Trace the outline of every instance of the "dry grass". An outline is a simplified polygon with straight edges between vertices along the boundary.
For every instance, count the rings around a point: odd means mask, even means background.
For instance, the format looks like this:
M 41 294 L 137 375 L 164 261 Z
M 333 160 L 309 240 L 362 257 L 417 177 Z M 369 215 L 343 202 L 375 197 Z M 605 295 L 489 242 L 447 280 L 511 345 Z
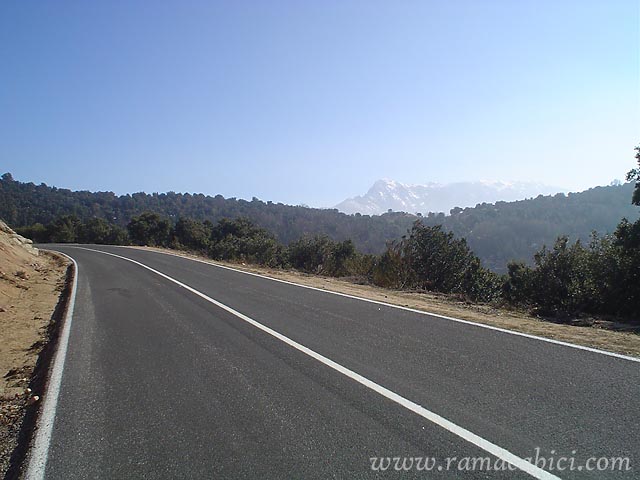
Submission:
M 442 294 L 405 292 L 390 290 L 374 286 L 358 284 L 352 281 L 306 274 L 295 271 L 282 270 L 228 262 L 214 262 L 203 257 L 173 250 L 143 247 L 147 249 L 167 252 L 189 258 L 195 258 L 214 264 L 218 264 L 238 269 L 329 291 L 337 292 L 459 319 L 490 325 L 501 328 L 632 356 L 640 357 L 640 335 L 632 331 L 614 331 L 615 324 L 602 320 L 593 320 L 587 325 L 561 324 L 535 317 L 523 312 L 464 302 L 452 296 Z

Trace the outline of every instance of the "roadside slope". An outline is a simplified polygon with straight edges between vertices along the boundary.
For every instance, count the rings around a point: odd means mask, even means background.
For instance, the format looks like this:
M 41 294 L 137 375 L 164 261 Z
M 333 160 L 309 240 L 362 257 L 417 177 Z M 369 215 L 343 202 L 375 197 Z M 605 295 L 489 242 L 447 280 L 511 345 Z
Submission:
M 0 220 L 0 476 L 4 476 L 9 464 L 10 458 L 15 447 L 27 404 L 36 400 L 26 392 L 40 353 L 48 340 L 50 320 L 64 285 L 67 263 L 62 257 L 39 251 L 31 245 L 30 241 L 18 235 Z

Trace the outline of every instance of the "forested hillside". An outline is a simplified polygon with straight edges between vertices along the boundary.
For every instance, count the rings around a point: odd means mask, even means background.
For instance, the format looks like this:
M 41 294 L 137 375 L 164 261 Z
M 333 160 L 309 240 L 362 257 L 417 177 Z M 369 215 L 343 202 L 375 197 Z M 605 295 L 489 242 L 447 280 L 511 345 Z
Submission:
M 83 221 L 99 217 L 124 228 L 133 217 L 146 212 L 155 212 L 175 222 L 182 217 L 216 222 L 224 218 L 245 217 L 273 233 L 278 241 L 288 244 L 306 234 L 325 234 L 337 241 L 351 239 L 358 250 L 367 253 L 382 253 L 388 240 L 396 240 L 405 235 L 418 217 L 408 213 L 389 213 L 379 216 L 347 215 L 334 210 L 318 209 L 265 202 L 255 199 L 251 201 L 199 194 L 161 193 L 140 193 L 118 196 L 111 192 L 76 191 L 15 181 L 9 173 L 0 179 L 0 215 L 13 227 L 26 227 L 37 223 L 48 224 L 61 215 L 75 215 Z M 563 194 L 507 203 L 484 204 L 471 208 L 452 210 L 452 215 L 430 214 L 421 219 L 426 226 L 441 224 L 459 237 L 465 237 L 469 245 L 487 267 L 503 273 L 509 260 L 532 261 L 534 253 L 544 245 L 553 245 L 558 235 L 566 235 L 572 240 L 578 239 L 587 240 L 594 229 L 602 234 L 613 232 L 622 217 L 635 221 L 639 212 L 629 203 L 634 186 L 630 183 L 620 186 L 597 187 L 581 193 Z
M 445 216 L 430 215 L 422 221 L 426 225 L 434 225 L 441 224 L 459 237 L 466 238 L 471 248 L 482 260 L 485 265 L 495 271 L 504 272 L 508 260 L 518 260 L 530 263 L 534 254 L 544 245 L 553 245 L 557 237 L 566 235 L 570 240 L 581 240 L 587 244 L 593 231 L 603 234 L 614 232 L 621 219 L 626 218 L 633 222 L 640 217 L 638 209 L 630 203 L 634 188 L 633 182 L 617 186 L 596 187 L 580 193 L 559 194 L 552 196 L 540 196 L 534 199 L 511 202 L 498 202 L 494 204 L 484 204 L 471 208 L 451 210 L 451 215 Z
M 279 268 L 291 268 L 314 274 L 351 277 L 357 281 L 400 290 L 431 291 L 458 295 L 471 301 L 527 307 L 542 315 L 567 319 L 582 314 L 610 315 L 636 323 L 640 298 L 640 219 L 632 223 L 625 219 L 618 222 L 613 233 L 600 236 L 593 234 L 588 242 L 572 241 L 565 235 L 559 235 L 551 242 L 543 244 L 535 251 L 530 265 L 515 261 L 508 262 L 506 274 L 501 275 L 486 268 L 457 230 L 486 241 L 487 252 L 492 253 L 490 238 L 500 247 L 499 242 L 521 234 L 529 239 L 521 245 L 529 249 L 541 231 L 554 236 L 553 226 L 569 219 L 568 214 L 586 213 L 582 206 L 589 209 L 591 221 L 606 222 L 619 192 L 627 194 L 630 203 L 640 207 L 640 147 L 637 147 L 639 168 L 629 172 L 627 177 L 634 185 L 599 188 L 567 197 L 560 195 L 521 202 L 480 205 L 473 209 L 453 209 L 450 216 L 428 214 L 427 219 L 417 219 L 403 237 L 388 243 L 382 255 L 362 254 L 351 240 L 335 241 L 325 235 L 303 235 L 286 245 L 279 241 L 271 231 L 255 225 L 249 218 L 221 219 L 215 225 L 212 221 L 191 218 L 180 213 L 178 220 L 149 211 L 133 216 L 124 228 L 95 215 L 82 218 L 75 214 L 59 215 L 45 225 L 37 222 L 19 229 L 19 233 L 38 242 L 87 243 L 158 246 L 197 252 L 218 260 L 239 261 Z M 590 223 L 583 218 L 573 218 L 565 224 L 576 232 L 587 229 Z M 5 175 L 2 181 L 12 189 L 18 190 L 26 187 Z M 382 217 L 359 217 L 346 217 L 357 222 L 380 222 Z M 273 207 L 256 200 L 249 204 L 265 208 Z M 140 194 L 142 200 L 163 197 Z M 496 231 L 482 230 L 488 225 L 495 225 Z M 317 210 L 303 209 L 298 212 L 323 213 Z M 41 187 L 41 191 L 50 193 L 58 190 Z M 439 222 L 448 224 L 450 231 L 445 230 Z M 406 214 L 395 218 L 412 218 Z
M 298 239 L 304 234 L 325 234 L 336 240 L 352 239 L 359 249 L 368 253 L 378 253 L 384 250 L 386 240 L 398 238 L 410 228 L 415 219 L 413 215 L 397 213 L 371 217 L 351 216 L 332 210 L 318 209 L 261 201 L 255 198 L 251 201 L 232 198 L 226 199 L 220 195 L 213 197 L 201 194 L 179 193 L 137 193 L 118 196 L 111 192 L 74 191 L 30 183 L 15 182 L 10 174 L 5 174 L 0 181 L 0 217 L 13 227 L 23 227 L 37 223 L 48 224 L 58 216 L 73 214 L 81 220 L 92 218 L 103 218 L 122 227 L 126 226 L 131 218 L 144 212 L 154 212 L 176 221 L 181 217 L 216 222 L 223 218 L 245 217 L 274 234 L 278 240 L 286 244 Z

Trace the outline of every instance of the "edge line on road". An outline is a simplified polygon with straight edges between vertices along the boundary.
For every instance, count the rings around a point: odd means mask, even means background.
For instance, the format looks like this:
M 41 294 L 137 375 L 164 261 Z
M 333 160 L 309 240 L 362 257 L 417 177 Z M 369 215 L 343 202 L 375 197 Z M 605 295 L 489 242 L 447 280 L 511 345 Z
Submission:
M 44 402 L 36 423 L 36 434 L 25 476 L 26 480 L 40 480 L 44 478 L 60 390 L 62 378 L 68 347 L 71 326 L 75 305 L 79 272 L 77 262 L 68 255 L 61 252 L 57 252 L 68 258 L 74 264 L 74 274 L 69 302 L 58 341 L 51 371 L 44 394 Z
M 357 300 L 402 310 L 447 320 L 468 325 L 540 341 L 613 357 L 635 362 L 640 364 L 640 358 L 587 346 L 535 335 L 490 325 L 443 315 L 426 311 L 366 298 L 358 296 L 311 286 L 276 278 L 253 272 L 246 271 L 217 263 L 215 262 L 181 255 L 175 253 L 124 246 L 115 246 L 119 248 L 139 250 L 181 258 L 232 271 L 290 285 Z
M 536 479 L 545 480 L 557 479 L 560 478 L 544 470 L 503 448 L 429 410 L 357 373 L 272 329 L 184 283 L 141 262 L 109 252 L 76 246 L 75 248 L 112 256 L 133 263 L 150 271 L 190 292 L 290 346 L 375 392 L 384 397 L 409 410 L 479 448 L 527 473 Z

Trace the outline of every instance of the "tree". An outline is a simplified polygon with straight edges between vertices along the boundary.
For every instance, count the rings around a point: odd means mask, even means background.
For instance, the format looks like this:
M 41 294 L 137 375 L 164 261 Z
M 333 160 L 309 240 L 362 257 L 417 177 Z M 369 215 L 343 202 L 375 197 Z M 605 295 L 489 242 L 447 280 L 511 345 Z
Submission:
M 356 254 L 356 250 L 353 243 L 350 239 L 342 242 L 329 242 L 329 248 L 327 252 L 325 252 L 325 257 L 323 260 L 325 264 L 325 273 L 328 275 L 338 277 L 345 276 L 349 274 L 347 265 L 349 261 L 354 258 Z
M 637 318 L 640 313 L 640 219 L 633 224 L 623 219 L 613 236 L 612 247 L 613 259 L 611 260 L 613 276 L 610 280 L 610 291 L 608 304 L 610 311 Z
M 27 227 L 17 228 L 16 232 L 21 235 L 32 240 L 33 242 L 38 243 L 45 243 L 49 242 L 49 233 L 47 229 L 42 223 L 36 223 L 32 225 Z
M 190 249 L 204 252 L 209 248 L 211 235 L 213 228 L 212 223 L 208 221 L 202 222 L 189 218 L 181 217 L 176 224 L 173 230 L 173 235 L 180 246 Z
M 499 277 L 483 268 L 480 261 L 472 252 L 463 238 L 456 238 L 452 232 L 445 232 L 441 225 L 427 227 L 417 220 L 413 227 L 401 241 L 391 243 L 377 265 L 374 280 L 378 285 L 399 288 L 413 288 L 423 290 L 462 294 L 474 300 L 489 301 L 499 297 L 501 283 Z
M 169 235 L 171 228 L 168 220 L 155 213 L 149 212 L 145 212 L 139 216 L 133 217 L 127 226 L 127 230 L 132 241 L 138 245 L 159 246 L 167 246 L 169 242 Z
M 576 314 L 587 309 L 591 300 L 588 294 L 589 290 L 587 286 L 590 280 L 590 273 L 587 251 L 578 240 L 571 245 L 567 236 L 560 236 L 551 250 L 545 247 L 534 256 L 535 267 L 532 281 L 533 287 L 532 298 L 540 313 L 549 315 L 564 314 Z
M 59 217 L 53 222 L 47 226 L 47 235 L 50 241 L 54 243 L 73 243 L 78 241 L 78 234 L 81 223 L 77 216 L 73 215 L 64 215 Z
M 509 303 L 515 305 L 529 305 L 531 301 L 534 288 L 533 286 L 532 269 L 523 262 L 509 262 L 507 276 L 503 286 L 503 298 Z
M 93 218 L 83 223 L 79 226 L 78 233 L 78 241 L 81 243 L 103 244 L 112 245 L 124 245 L 128 244 L 128 236 L 126 231 L 119 226 L 111 224 L 100 218 Z
M 293 268 L 310 273 L 321 274 L 324 266 L 326 256 L 330 248 L 330 239 L 326 236 L 314 236 L 304 235 L 297 240 L 290 243 L 287 249 L 287 254 L 288 262 Z
M 465 240 L 456 238 L 452 232 L 444 232 L 441 226 L 426 227 L 417 221 L 404 243 L 405 247 L 404 255 L 415 274 L 416 287 L 428 290 L 434 290 L 447 293 L 451 292 L 462 293 L 465 273 L 470 268 L 474 257 Z
M 387 249 L 380 257 L 374 267 L 373 272 L 373 283 L 384 288 L 395 288 L 400 289 L 411 288 L 414 283 L 414 272 L 411 267 L 410 263 L 404 258 L 404 236 L 402 241 L 389 242 Z
M 284 262 L 282 245 L 278 243 L 272 234 L 264 229 L 258 227 L 246 218 L 240 218 L 233 220 L 221 219 L 211 232 L 209 253 L 212 258 L 223 260 L 239 260 L 274 267 L 281 266 Z
M 635 188 L 633 193 L 632 202 L 635 205 L 640 205 L 640 146 L 636 146 L 634 149 L 636 152 L 635 158 L 638 164 L 638 168 L 632 170 L 627 173 L 626 180 L 629 181 L 636 181 Z

